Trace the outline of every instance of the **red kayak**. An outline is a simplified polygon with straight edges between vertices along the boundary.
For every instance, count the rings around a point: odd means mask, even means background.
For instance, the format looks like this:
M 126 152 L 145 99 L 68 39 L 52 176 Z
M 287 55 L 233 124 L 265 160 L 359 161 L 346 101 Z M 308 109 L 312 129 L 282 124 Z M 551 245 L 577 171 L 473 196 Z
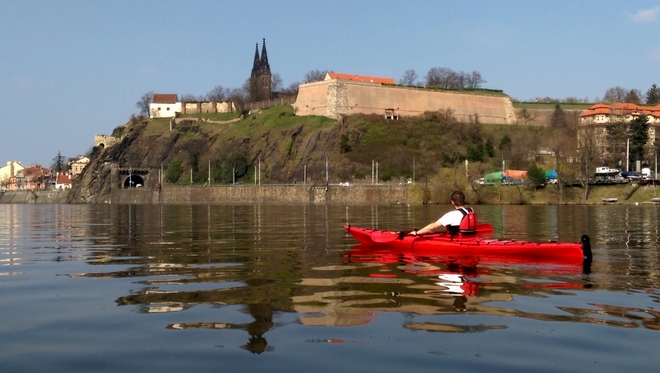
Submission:
M 563 242 L 536 242 L 488 238 L 480 237 L 479 234 L 470 236 L 454 236 L 444 233 L 436 233 L 419 236 L 407 235 L 395 232 L 354 227 L 350 225 L 343 227 L 359 242 L 366 247 L 385 246 L 412 253 L 418 256 L 469 256 L 487 258 L 491 260 L 519 262 L 532 262 L 577 263 L 590 262 L 592 257 L 589 236 L 583 235 L 580 242 L 575 243 Z

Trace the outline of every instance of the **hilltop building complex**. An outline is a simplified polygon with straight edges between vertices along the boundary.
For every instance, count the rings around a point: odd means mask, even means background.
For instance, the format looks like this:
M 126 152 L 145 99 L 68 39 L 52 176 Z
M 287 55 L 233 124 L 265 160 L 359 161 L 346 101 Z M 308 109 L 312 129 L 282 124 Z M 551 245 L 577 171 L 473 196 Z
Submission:
M 602 154 L 602 160 L 605 161 L 613 157 L 612 149 L 617 148 L 622 150 L 626 150 L 626 144 L 621 144 L 617 147 L 613 146 L 611 137 L 607 128 L 617 123 L 626 124 L 641 116 L 646 117 L 648 126 L 648 140 L 645 146 L 650 152 L 657 143 L 656 135 L 659 134 L 658 127 L 660 127 L 660 105 L 652 106 L 646 106 L 620 102 L 611 104 L 599 103 L 592 106 L 583 112 L 580 116 L 580 128 L 578 132 L 578 143 L 585 147 L 587 140 L 591 140 L 598 154 Z

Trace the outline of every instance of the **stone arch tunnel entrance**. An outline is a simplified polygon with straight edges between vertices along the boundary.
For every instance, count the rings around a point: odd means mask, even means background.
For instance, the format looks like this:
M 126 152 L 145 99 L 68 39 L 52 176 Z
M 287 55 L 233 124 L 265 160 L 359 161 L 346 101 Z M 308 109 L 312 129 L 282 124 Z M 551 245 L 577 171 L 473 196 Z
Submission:
M 125 178 L 123 185 L 124 188 L 128 188 L 143 187 L 145 183 L 144 184 L 144 179 L 139 175 L 133 174 Z
M 131 188 L 146 187 L 149 180 L 149 169 L 142 169 L 122 168 L 119 169 L 120 179 L 120 187 L 126 189 Z

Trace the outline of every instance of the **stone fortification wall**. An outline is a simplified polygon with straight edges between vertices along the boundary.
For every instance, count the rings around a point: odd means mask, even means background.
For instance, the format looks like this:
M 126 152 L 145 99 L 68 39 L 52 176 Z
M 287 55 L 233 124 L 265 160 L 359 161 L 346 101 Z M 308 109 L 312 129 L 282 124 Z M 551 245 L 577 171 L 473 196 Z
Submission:
M 107 148 L 112 146 L 116 144 L 122 140 L 113 136 L 105 135 L 95 135 L 95 145 L 93 145 L 97 147 L 101 145 L 102 145 Z
M 218 102 L 210 101 L 208 102 L 188 102 L 182 103 L 181 114 L 207 113 L 218 113 L 235 112 L 236 108 L 233 102 Z
M 69 190 L 66 191 L 20 191 L 4 192 L 0 193 L 0 204 L 55 204 L 66 203 Z
M 121 189 L 113 190 L 110 202 L 118 204 L 153 204 L 157 203 L 172 204 L 240 203 L 334 203 L 349 204 L 372 203 L 408 203 L 409 187 L 405 185 L 371 185 L 344 187 L 333 185 L 329 186 L 297 185 L 269 185 L 267 186 L 224 186 L 202 187 L 179 187 L 165 188 L 161 190 L 139 189 Z
M 391 86 L 349 81 L 330 80 L 300 85 L 297 101 L 294 105 L 297 115 L 322 115 L 330 117 L 336 117 L 342 114 L 375 114 L 384 115 L 391 110 L 394 116 L 415 116 L 420 115 L 427 111 L 453 110 L 455 117 L 460 120 L 466 120 L 478 114 L 481 123 L 504 124 L 516 124 L 516 117 L 510 98 L 505 96 L 495 96 L 472 93 L 446 92 L 418 88 Z
M 322 81 L 305 84 L 300 85 L 298 95 L 296 101 L 293 105 L 296 115 L 305 116 L 310 115 L 334 117 L 337 111 L 333 111 L 334 106 L 332 100 L 328 95 L 329 87 L 336 84 L 337 81 L 329 80 L 331 81 Z

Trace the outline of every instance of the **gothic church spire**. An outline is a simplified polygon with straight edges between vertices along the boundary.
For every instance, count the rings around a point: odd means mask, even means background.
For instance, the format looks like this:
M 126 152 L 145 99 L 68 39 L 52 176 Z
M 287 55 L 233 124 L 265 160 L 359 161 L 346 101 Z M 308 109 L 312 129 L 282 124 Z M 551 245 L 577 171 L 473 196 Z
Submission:
M 261 64 L 262 72 L 265 74 L 270 74 L 270 67 L 268 61 L 267 53 L 266 48 L 265 39 L 264 37 L 263 42 L 261 56 Z

